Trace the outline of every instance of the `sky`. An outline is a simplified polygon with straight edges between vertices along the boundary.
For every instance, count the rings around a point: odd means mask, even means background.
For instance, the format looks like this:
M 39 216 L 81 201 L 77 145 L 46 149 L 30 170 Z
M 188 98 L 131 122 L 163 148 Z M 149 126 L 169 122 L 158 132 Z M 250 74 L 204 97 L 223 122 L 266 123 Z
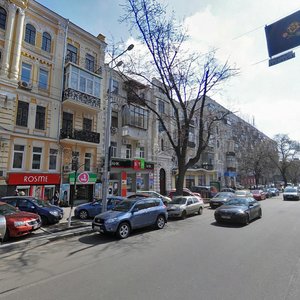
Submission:
M 240 69 L 240 74 L 232 79 L 224 85 L 221 93 L 215 94 L 209 96 L 253 125 L 259 130 L 271 138 L 278 134 L 286 134 L 292 139 L 300 142 L 300 85 L 299 81 L 300 63 L 300 52 L 298 47 L 294 49 L 296 57 L 292 59 L 271 67 L 268 66 L 268 54 L 264 28 L 280 19 L 300 10 L 300 1 L 288 0 L 193 0 L 187 1 L 177 0 L 161 0 L 168 5 L 168 9 L 173 10 L 178 20 L 183 21 L 189 32 L 191 48 L 204 54 L 214 48 L 218 49 L 216 55 L 221 63 L 227 61 Z M 123 13 L 122 5 L 127 0 L 39 0 L 40 3 L 96 36 L 100 33 L 106 36 L 108 46 L 121 41 L 130 44 L 132 39 L 125 24 L 118 22 Z

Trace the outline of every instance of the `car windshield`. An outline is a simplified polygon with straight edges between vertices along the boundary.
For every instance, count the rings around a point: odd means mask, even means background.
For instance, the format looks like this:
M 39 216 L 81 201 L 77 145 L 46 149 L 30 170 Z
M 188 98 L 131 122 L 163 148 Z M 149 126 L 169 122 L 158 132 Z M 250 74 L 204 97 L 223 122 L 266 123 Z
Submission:
M 214 198 L 223 198 L 230 197 L 234 194 L 230 192 L 222 192 L 217 194 L 216 194 Z
M 186 198 L 181 197 L 177 197 L 173 199 L 170 203 L 171 204 L 185 204 L 186 202 Z
M 258 190 L 252 190 L 251 192 L 254 194 L 259 194 L 261 192 Z
M 32 201 L 37 205 L 40 207 L 49 207 L 51 206 L 49 202 L 36 198 L 34 198 L 30 200 Z
M 126 201 L 122 201 L 116 205 L 113 209 L 113 211 L 120 211 L 125 212 L 129 211 L 134 204 L 136 202 L 132 201 L 128 201 L 124 200 Z
M 247 199 L 239 198 L 235 198 L 230 200 L 225 204 L 228 205 L 232 205 L 243 206 L 247 206 L 249 205 L 249 201 Z
M 297 192 L 297 188 L 290 187 L 286 187 L 288 188 L 285 188 L 284 192 Z
M 2 204 L 4 205 L 0 205 L 0 215 L 4 215 L 2 216 L 13 214 L 19 211 L 14 207 L 8 204 Z

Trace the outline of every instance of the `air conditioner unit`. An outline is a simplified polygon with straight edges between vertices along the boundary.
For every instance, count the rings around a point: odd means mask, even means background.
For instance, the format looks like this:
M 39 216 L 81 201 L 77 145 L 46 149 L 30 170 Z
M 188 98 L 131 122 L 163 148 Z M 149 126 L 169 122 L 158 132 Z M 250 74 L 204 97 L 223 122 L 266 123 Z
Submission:
M 28 82 L 24 81 L 20 81 L 18 82 L 19 86 L 20 87 L 24 89 L 31 90 L 32 88 L 32 84 Z
M 63 167 L 63 171 L 66 172 L 70 172 L 71 170 L 70 165 L 64 165 Z

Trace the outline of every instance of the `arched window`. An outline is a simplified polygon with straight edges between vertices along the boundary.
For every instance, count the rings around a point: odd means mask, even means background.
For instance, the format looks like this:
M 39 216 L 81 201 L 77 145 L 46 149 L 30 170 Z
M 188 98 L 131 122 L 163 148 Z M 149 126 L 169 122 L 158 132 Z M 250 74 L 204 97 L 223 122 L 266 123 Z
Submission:
M 43 33 L 42 42 L 42 50 L 49 52 L 51 52 L 51 35 L 49 33 L 45 32 Z
M 0 9 L 0 27 L 1 29 L 5 29 L 6 27 L 6 22 L 7 14 L 5 10 L 5 8 L 4 10 L 1 6 Z
M 30 24 L 27 24 L 26 26 L 25 37 L 25 41 L 30 44 L 35 45 L 36 30 L 34 26 Z

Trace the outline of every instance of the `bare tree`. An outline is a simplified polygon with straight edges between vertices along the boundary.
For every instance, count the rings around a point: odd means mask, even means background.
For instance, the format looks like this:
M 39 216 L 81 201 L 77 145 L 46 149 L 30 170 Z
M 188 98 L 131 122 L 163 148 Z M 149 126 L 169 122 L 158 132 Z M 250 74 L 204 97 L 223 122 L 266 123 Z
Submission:
M 176 186 L 177 193 L 181 195 L 184 185 L 184 179 L 187 169 L 197 163 L 208 144 L 211 136 L 211 131 L 214 125 L 228 115 L 230 111 L 218 112 L 212 115 L 206 111 L 206 104 L 207 94 L 218 87 L 220 83 L 237 73 L 237 71 L 229 66 L 227 62 L 221 65 L 216 61 L 214 52 L 203 55 L 186 50 L 185 43 L 188 39 L 187 31 L 183 29 L 182 24 L 176 23 L 174 13 L 168 15 L 166 7 L 156 0 L 127 0 L 124 9 L 125 13 L 121 21 L 129 23 L 132 35 L 136 34 L 140 42 L 146 46 L 148 57 L 141 65 L 136 58 L 132 62 L 130 69 L 131 76 L 135 76 L 155 88 L 159 88 L 168 104 L 173 112 L 168 118 L 158 110 L 155 104 L 140 98 L 140 103 L 148 108 L 156 117 L 165 131 L 167 137 L 177 159 L 178 171 Z M 198 120 L 195 135 L 197 139 L 194 155 L 188 157 L 188 144 L 191 125 L 196 118 Z M 161 83 L 157 86 L 152 79 L 154 77 Z
M 284 186 L 287 186 L 288 179 L 289 174 L 289 170 L 293 164 L 294 159 L 295 161 L 295 156 L 299 153 L 300 149 L 300 145 L 299 142 L 292 140 L 285 134 L 278 134 L 274 137 L 274 141 L 275 141 L 277 145 L 277 149 L 279 157 L 279 161 L 275 160 L 271 155 L 270 157 L 282 176 L 284 182 Z

